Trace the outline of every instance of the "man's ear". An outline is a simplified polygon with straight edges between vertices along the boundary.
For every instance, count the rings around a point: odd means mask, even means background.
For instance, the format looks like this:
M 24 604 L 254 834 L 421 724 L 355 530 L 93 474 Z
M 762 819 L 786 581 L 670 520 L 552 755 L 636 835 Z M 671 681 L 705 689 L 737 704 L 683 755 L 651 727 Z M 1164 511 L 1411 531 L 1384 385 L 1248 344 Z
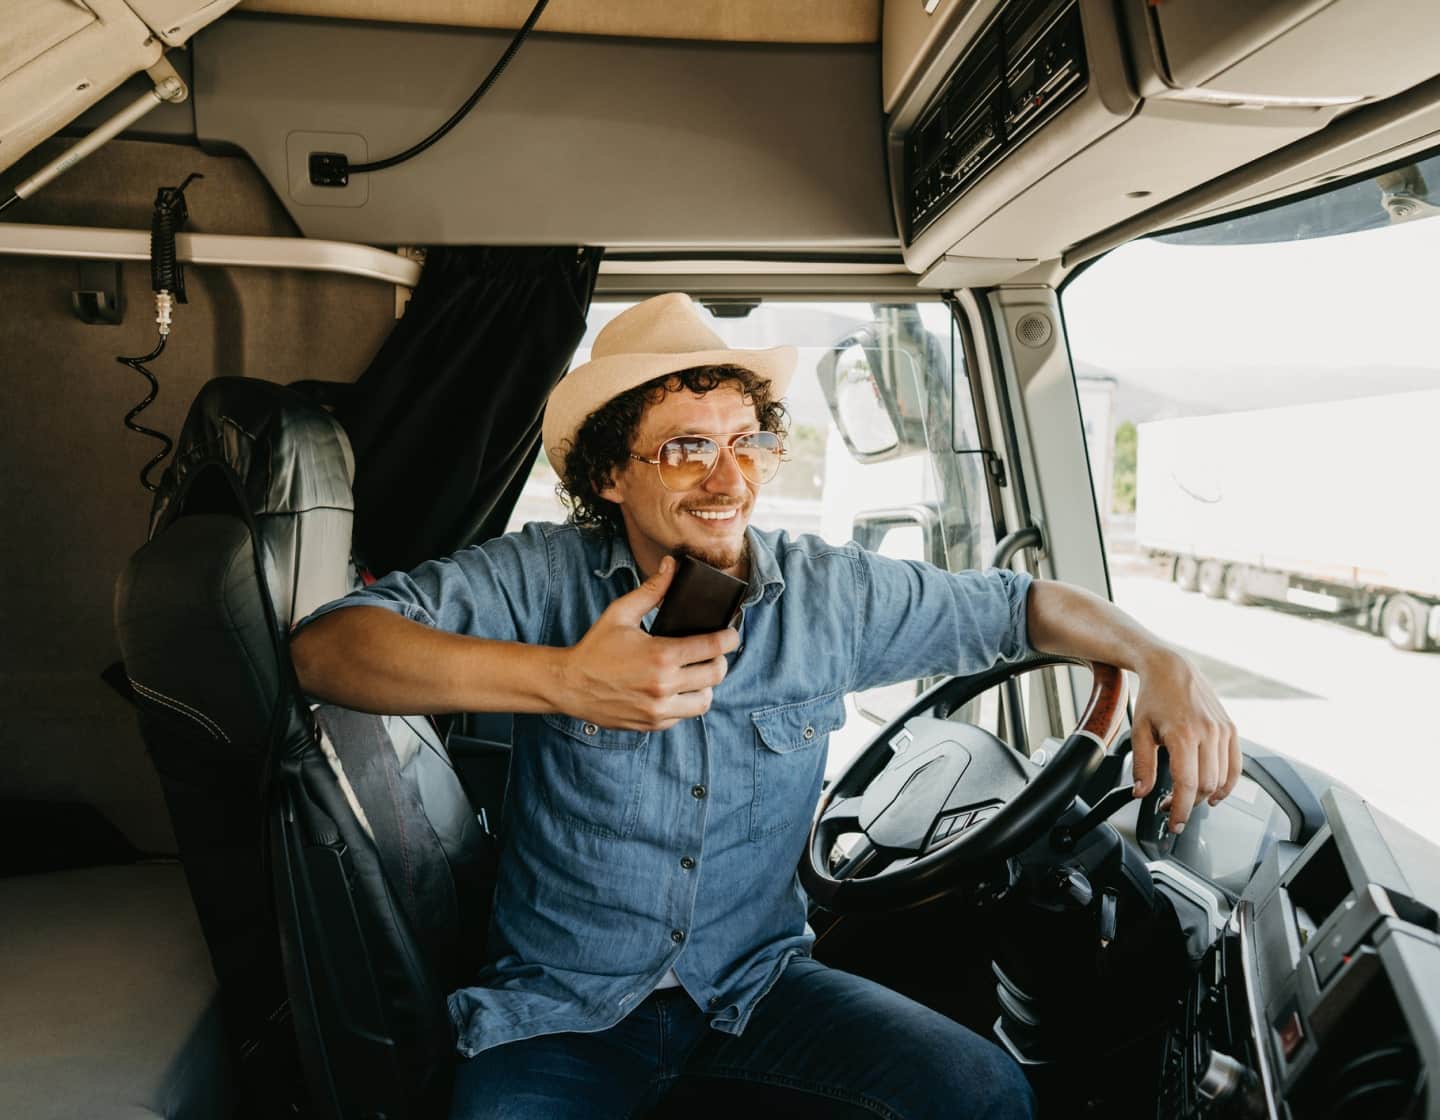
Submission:
M 597 489 L 596 493 L 598 497 L 616 504 L 621 504 L 624 499 L 620 489 L 616 484 L 615 479 L 616 471 L 612 470 L 603 487 Z

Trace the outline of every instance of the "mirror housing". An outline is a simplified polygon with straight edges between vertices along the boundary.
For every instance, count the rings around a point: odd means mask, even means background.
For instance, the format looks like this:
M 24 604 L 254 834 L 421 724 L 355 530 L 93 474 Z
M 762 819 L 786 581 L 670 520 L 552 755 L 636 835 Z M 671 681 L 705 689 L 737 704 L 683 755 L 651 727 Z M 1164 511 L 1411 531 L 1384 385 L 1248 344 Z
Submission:
M 850 454 L 859 462 L 870 463 L 926 451 L 925 395 L 920 372 L 928 369 L 936 341 L 918 324 L 918 331 L 901 329 L 905 325 L 881 319 L 855 331 L 836 342 L 818 364 L 817 375 L 827 406 Z

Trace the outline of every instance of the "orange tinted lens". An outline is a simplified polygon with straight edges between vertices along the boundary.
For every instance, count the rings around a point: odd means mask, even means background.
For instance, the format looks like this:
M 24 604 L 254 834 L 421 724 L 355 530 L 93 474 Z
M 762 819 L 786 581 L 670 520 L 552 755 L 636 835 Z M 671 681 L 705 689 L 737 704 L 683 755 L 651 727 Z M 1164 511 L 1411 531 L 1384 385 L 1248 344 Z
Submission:
M 739 468 L 748 480 L 759 485 L 768 482 L 778 471 L 781 461 L 781 441 L 775 433 L 761 431 L 738 436 L 731 445 Z
M 660 479 L 665 488 L 678 491 L 693 489 L 705 481 L 713 470 L 719 453 L 719 448 L 715 441 L 702 436 L 682 436 L 670 439 L 663 444 L 658 453 Z

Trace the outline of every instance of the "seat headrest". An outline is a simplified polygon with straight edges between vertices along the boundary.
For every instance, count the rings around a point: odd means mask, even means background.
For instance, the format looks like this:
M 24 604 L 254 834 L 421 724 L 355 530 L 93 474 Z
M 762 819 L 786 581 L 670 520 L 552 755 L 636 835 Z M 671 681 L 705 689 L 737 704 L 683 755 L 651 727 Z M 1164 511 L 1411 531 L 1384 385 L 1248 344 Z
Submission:
M 352 485 L 355 463 L 348 438 L 338 422 L 310 399 L 281 385 L 252 378 L 224 377 L 207 382 L 196 396 L 178 438 L 174 458 L 162 479 L 152 509 L 150 536 L 183 512 L 224 512 L 195 507 L 208 496 L 190 492 L 195 474 L 216 463 L 226 464 L 240 482 L 245 503 L 253 515 L 294 514 L 320 507 L 353 511 Z
M 283 629 L 319 605 L 348 592 L 356 584 L 350 558 L 354 461 L 348 438 L 338 421 L 304 395 L 276 384 L 252 378 L 228 377 L 211 380 L 197 394 L 178 438 L 174 459 L 162 478 L 152 509 L 149 535 L 152 540 L 178 518 L 192 514 L 249 514 L 255 525 L 256 539 L 278 623 Z

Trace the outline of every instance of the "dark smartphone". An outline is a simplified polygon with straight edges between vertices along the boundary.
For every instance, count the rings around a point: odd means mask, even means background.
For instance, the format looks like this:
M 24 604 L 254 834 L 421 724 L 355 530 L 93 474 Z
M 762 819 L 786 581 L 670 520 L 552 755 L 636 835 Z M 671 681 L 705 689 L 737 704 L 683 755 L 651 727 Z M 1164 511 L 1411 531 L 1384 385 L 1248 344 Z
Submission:
M 661 604 L 649 631 L 653 636 L 670 637 L 683 637 L 719 631 L 730 625 L 737 613 L 748 584 L 690 556 L 682 556 L 677 559 L 677 568 L 665 598 Z

